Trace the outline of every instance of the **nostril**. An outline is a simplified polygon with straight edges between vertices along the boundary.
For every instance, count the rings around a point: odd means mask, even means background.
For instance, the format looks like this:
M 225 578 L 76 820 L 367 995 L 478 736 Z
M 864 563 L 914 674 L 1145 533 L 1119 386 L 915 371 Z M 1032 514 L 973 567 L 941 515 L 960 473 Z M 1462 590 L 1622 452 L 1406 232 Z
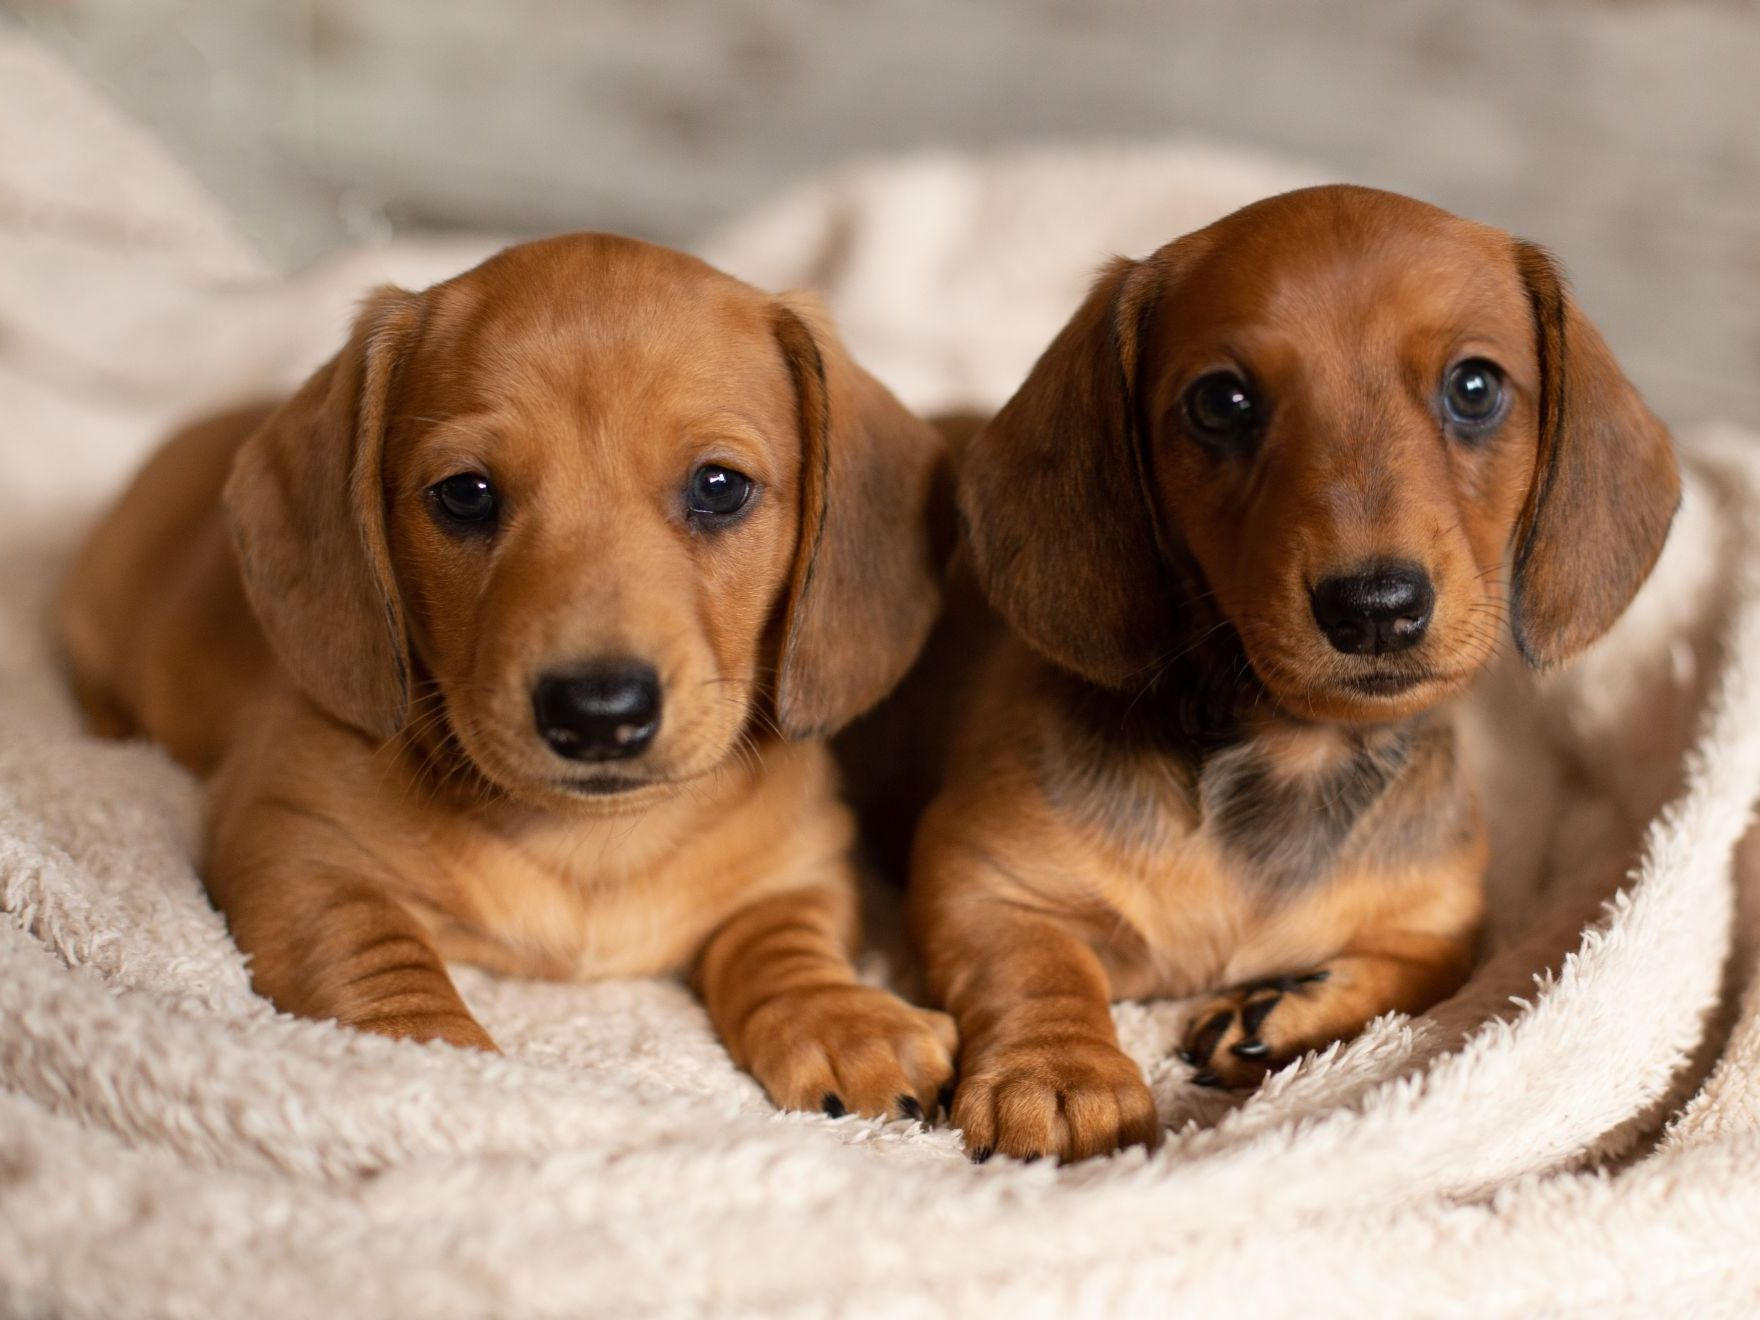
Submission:
M 651 743 L 659 725 L 661 695 L 658 677 L 651 666 L 631 660 L 597 663 L 541 677 L 533 691 L 534 716 L 539 734 L 554 752 L 571 759 L 589 761 L 620 759 L 638 754 Z
M 1330 577 L 1317 584 L 1310 595 L 1314 617 L 1333 648 L 1347 654 L 1376 654 L 1400 651 L 1417 644 L 1427 629 L 1434 606 L 1434 589 L 1427 573 L 1414 565 L 1389 565 L 1362 572 Z

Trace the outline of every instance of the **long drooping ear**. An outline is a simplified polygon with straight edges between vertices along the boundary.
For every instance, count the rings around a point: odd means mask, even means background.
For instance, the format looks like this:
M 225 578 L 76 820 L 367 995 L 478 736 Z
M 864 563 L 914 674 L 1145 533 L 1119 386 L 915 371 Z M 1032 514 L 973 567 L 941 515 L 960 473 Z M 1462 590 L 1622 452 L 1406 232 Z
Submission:
M 396 363 L 413 335 L 419 303 L 415 295 L 389 287 L 377 290 L 363 306 L 346 347 L 320 369 L 241 448 L 225 488 L 224 500 L 247 597 L 279 657 L 304 692 L 333 716 L 376 737 L 388 737 L 402 727 L 408 710 L 410 679 L 404 618 L 387 547 L 381 465 L 388 393 Z
M 801 515 L 798 547 L 791 574 L 775 699 L 778 725 L 791 738 L 829 735 L 876 704 L 899 682 L 921 650 L 938 611 L 943 569 L 951 544 L 951 499 L 946 455 L 940 436 L 852 361 L 815 298 L 793 293 L 778 302 L 774 330 L 796 385 L 802 441 Z
M 1132 395 L 1143 322 L 1162 284 L 1158 265 L 1114 260 L 1006 406 L 969 444 L 959 463 L 959 503 L 977 575 L 988 599 L 1020 636 L 1049 659 L 1096 683 L 1119 688 L 1148 677 L 1174 633 L 1174 597 L 1154 526 Z
M 1515 639 L 1526 660 L 1537 669 L 1552 666 L 1583 650 L 1612 627 L 1650 573 L 1662 549 L 1680 497 L 1680 479 L 1670 435 L 1620 369 L 1602 337 L 1576 307 L 1555 264 L 1541 248 L 1518 241 L 1515 256 L 1533 307 L 1540 370 L 1537 465 L 1515 536 L 1511 621 Z

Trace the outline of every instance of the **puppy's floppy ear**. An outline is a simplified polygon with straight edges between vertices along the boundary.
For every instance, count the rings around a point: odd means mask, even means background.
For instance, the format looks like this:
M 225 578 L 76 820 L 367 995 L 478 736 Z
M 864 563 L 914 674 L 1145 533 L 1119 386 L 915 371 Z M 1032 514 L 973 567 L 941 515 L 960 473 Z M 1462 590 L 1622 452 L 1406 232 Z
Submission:
M 225 488 L 224 501 L 246 593 L 276 652 L 304 692 L 333 716 L 377 737 L 388 737 L 401 727 L 407 714 L 410 680 L 404 617 L 388 551 L 381 466 L 388 392 L 396 363 L 414 334 L 419 304 L 417 296 L 387 286 L 372 293 L 358 316 L 347 345 L 308 380 L 241 448 Z
M 1536 471 L 1516 530 L 1511 623 L 1517 644 L 1530 665 L 1543 669 L 1577 654 L 1607 631 L 1629 604 L 1659 557 L 1680 498 L 1680 479 L 1669 432 L 1623 374 L 1601 336 L 1576 307 L 1555 264 L 1540 247 L 1518 241 L 1515 256 L 1533 308 L 1540 370 Z
M 951 535 L 946 454 L 940 436 L 852 361 L 815 298 L 792 293 L 778 301 L 773 328 L 796 385 L 803 456 L 799 542 L 790 578 L 775 699 L 777 723 L 788 737 L 827 736 L 876 704 L 899 682 L 920 651 L 939 609 L 939 585 Z
M 1175 631 L 1174 602 L 1148 496 L 1133 395 L 1143 322 L 1163 283 L 1158 257 L 1147 262 L 1113 261 L 1097 279 L 1086 299 L 1038 361 L 1019 390 L 962 454 L 959 469 L 959 502 L 977 575 L 990 602 L 1022 638 L 1049 659 L 1098 684 L 1117 688 L 1147 677 Z

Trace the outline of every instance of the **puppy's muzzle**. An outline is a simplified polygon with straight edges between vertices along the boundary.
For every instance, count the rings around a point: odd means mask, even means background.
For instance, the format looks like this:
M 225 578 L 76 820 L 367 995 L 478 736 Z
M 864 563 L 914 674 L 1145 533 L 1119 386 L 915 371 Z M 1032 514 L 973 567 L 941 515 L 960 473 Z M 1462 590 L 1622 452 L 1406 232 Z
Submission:
M 533 705 L 537 731 L 552 751 L 567 759 L 585 762 L 601 762 L 630 758 L 643 752 L 652 742 L 661 722 L 661 688 L 654 667 L 638 661 L 619 660 L 594 663 L 540 677 L 533 691 Z
M 1404 651 L 1416 645 L 1426 633 L 1434 607 L 1435 592 L 1427 572 L 1413 564 L 1384 565 L 1359 573 L 1327 577 L 1313 588 L 1310 598 L 1315 619 L 1331 646 L 1342 654 L 1375 655 Z

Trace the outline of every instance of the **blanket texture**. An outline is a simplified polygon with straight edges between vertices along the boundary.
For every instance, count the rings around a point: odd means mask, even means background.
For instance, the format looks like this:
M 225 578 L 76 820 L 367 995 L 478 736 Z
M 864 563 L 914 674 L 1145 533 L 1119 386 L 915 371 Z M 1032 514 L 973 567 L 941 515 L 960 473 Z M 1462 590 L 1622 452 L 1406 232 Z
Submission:
M 196 879 L 201 788 L 153 748 L 87 737 L 57 673 L 42 616 L 81 531 L 171 422 L 197 409 L 288 385 L 340 343 L 352 300 L 380 278 L 420 285 L 463 268 L 490 242 L 402 243 L 349 256 L 291 282 L 270 273 L 173 165 L 40 52 L 0 32 L 0 1005 L 0 1314 L 420 1316 L 735 1312 L 932 1316 L 1211 1313 L 1400 1315 L 1739 1314 L 1760 1306 L 1760 847 L 1746 839 L 1760 777 L 1760 446 L 1718 427 L 1683 435 L 1689 494 L 1657 576 L 1615 633 L 1566 674 L 1542 684 L 1506 665 L 1470 703 L 1466 737 L 1494 825 L 1493 928 L 1485 960 L 1463 992 L 1421 1020 L 1394 1016 L 1236 1099 L 1197 1089 L 1171 1054 L 1185 1010 L 1179 1003 L 1119 1006 L 1122 1039 L 1147 1072 L 1170 1130 L 1162 1149 L 1069 1168 L 965 1161 L 954 1134 L 917 1125 L 777 1114 L 726 1056 L 686 988 L 667 980 L 562 987 L 460 973 L 462 992 L 507 1051 L 502 1058 L 384 1040 L 281 1016 L 250 992 L 245 966 Z M 1308 172 L 1196 146 L 865 166 L 807 187 L 704 245 L 704 255 L 758 284 L 822 287 L 860 358 L 917 408 L 994 407 L 1010 392 L 1108 252 L 1140 253 L 1247 200 L 1312 178 Z M 897 966 L 883 946 L 866 963 L 878 979 Z

